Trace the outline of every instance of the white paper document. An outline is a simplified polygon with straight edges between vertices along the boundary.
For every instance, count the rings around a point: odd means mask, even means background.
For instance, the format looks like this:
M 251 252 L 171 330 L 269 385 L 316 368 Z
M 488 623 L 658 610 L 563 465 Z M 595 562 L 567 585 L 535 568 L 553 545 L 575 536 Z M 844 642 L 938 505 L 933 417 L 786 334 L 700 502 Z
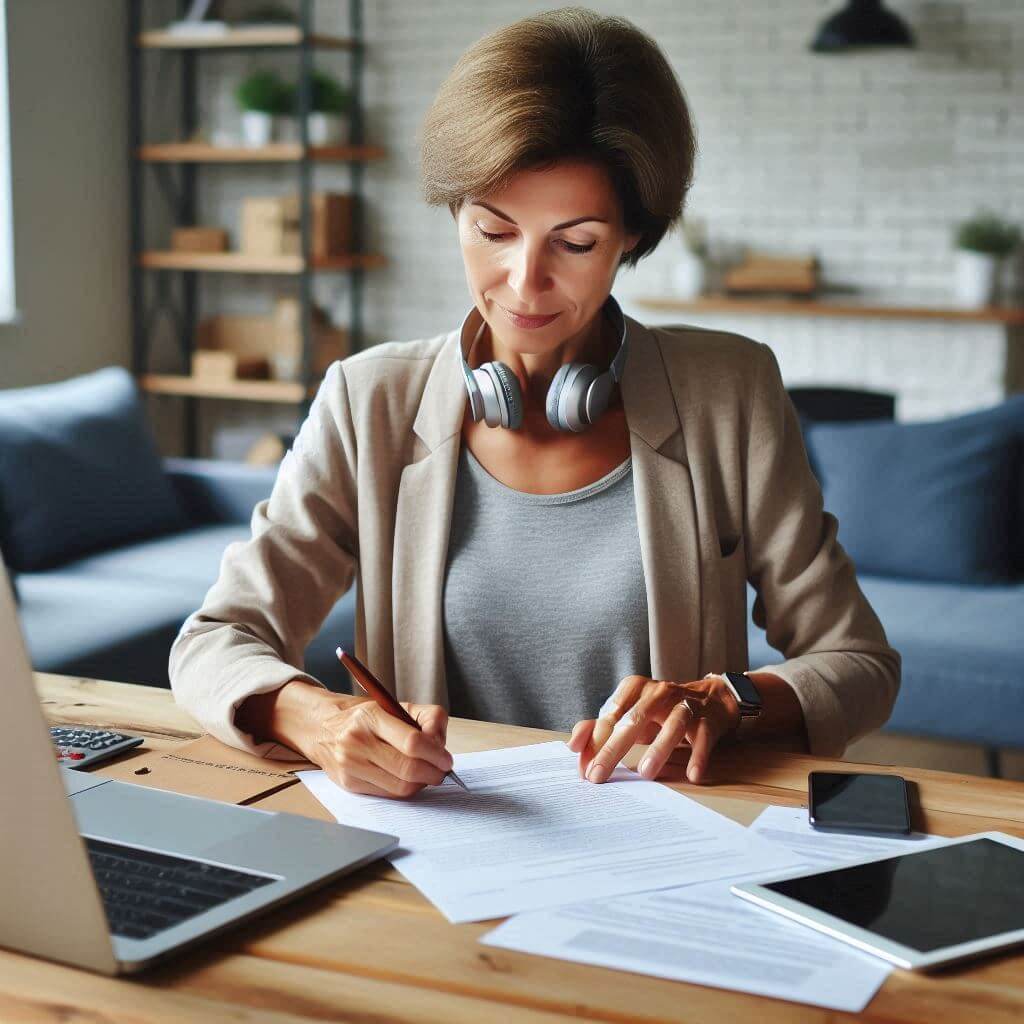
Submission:
M 750 906 L 729 892 L 729 883 L 720 881 L 519 915 L 483 936 L 481 943 L 502 948 L 805 1003 L 853 1013 L 864 1008 L 892 969 L 883 961 L 806 928 Z
M 531 910 L 778 869 L 780 873 L 800 862 L 792 853 L 682 795 L 620 767 L 609 782 L 597 786 L 577 777 L 577 757 L 560 741 L 454 756 L 454 768 L 470 789 L 468 793 L 451 784 L 426 789 L 408 802 L 353 794 L 335 785 L 324 771 L 298 772 L 299 778 L 340 823 L 399 835 L 401 844 L 390 859 L 453 923 L 488 919 Z
M 923 833 L 912 833 L 904 837 L 865 836 L 817 831 L 809 824 L 807 808 L 772 806 L 765 809 L 759 817 L 750 825 L 750 829 L 763 838 L 784 845 L 804 862 L 809 870 L 833 864 L 918 850 L 922 843 L 933 844 L 937 838 Z
M 743 902 L 728 891 L 734 879 L 519 915 L 481 938 L 483 943 L 504 948 L 806 1003 L 856 1013 L 865 1007 L 893 968 L 882 960 Z M 800 862 L 777 873 L 781 874 L 919 848 L 919 843 L 936 839 L 919 833 L 903 838 L 867 837 L 818 832 L 809 826 L 806 808 L 768 807 L 750 827 L 750 831 L 792 852 Z M 775 870 L 767 866 L 749 877 L 756 878 Z

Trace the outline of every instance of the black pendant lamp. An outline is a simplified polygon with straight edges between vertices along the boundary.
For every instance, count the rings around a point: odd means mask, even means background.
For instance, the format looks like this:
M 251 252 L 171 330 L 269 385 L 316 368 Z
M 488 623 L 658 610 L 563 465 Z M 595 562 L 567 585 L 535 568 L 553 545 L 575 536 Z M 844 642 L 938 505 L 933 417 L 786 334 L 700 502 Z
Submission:
M 821 53 L 832 53 L 841 52 L 852 48 L 897 46 L 914 47 L 914 38 L 907 24 L 898 16 L 885 8 L 881 0 L 848 0 L 844 8 L 824 20 L 810 46 L 810 50 Z

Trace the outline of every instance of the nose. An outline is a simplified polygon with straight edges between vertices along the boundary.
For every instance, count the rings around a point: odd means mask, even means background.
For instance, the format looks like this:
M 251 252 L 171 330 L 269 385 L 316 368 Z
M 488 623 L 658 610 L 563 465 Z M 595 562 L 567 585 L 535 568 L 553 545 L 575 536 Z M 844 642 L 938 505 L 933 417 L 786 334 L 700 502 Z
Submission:
M 530 309 L 534 308 L 536 299 L 552 286 L 546 265 L 547 259 L 543 241 L 538 246 L 524 241 L 518 247 L 512 262 L 509 275 L 509 286 L 518 296 L 523 305 Z

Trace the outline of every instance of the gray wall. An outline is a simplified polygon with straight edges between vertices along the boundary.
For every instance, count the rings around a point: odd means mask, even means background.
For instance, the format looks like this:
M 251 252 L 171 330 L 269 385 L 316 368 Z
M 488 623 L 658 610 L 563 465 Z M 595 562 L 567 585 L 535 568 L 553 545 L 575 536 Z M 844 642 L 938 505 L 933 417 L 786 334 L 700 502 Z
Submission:
M 129 365 L 129 235 L 125 34 L 123 0 L 7 0 L 15 278 L 18 322 L 0 325 L 0 388 L 54 381 L 114 363 Z

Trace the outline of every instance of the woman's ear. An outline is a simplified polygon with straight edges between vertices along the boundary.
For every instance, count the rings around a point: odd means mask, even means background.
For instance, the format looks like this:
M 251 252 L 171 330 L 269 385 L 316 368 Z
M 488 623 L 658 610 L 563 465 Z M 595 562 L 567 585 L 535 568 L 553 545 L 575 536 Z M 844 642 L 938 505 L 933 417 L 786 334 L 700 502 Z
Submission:
M 641 237 L 641 233 L 632 233 L 625 236 L 625 244 L 623 252 L 623 256 L 624 256 L 631 252 L 638 243 Z

